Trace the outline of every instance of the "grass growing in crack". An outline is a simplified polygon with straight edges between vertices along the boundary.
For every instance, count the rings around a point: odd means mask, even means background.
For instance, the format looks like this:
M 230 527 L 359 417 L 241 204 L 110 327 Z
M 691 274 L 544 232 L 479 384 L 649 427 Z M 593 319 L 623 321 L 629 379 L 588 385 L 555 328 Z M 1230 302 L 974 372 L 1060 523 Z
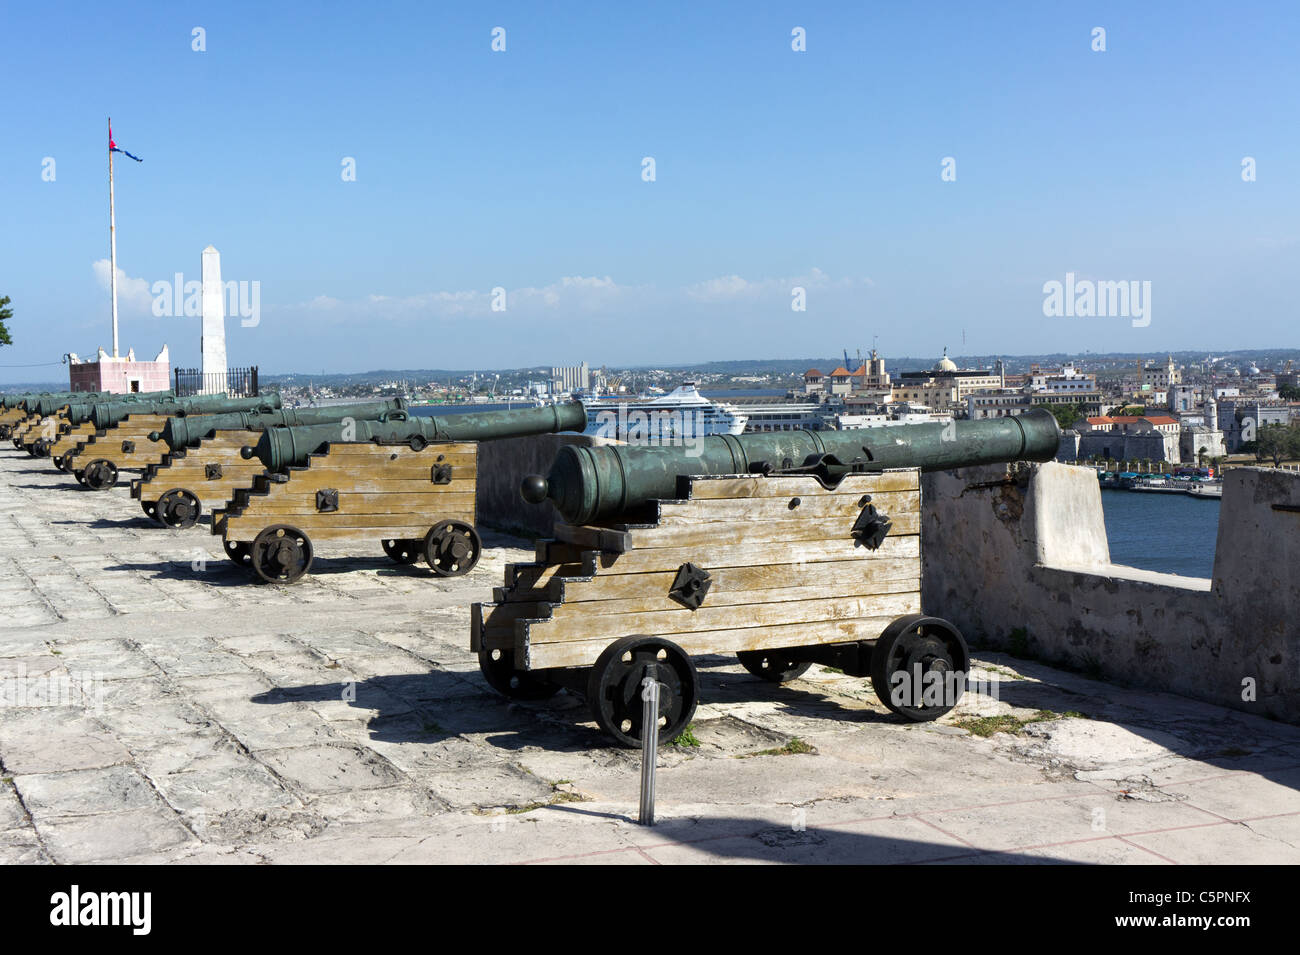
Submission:
M 806 754 L 816 754 L 817 750 L 810 744 L 797 737 L 793 737 L 781 747 L 768 749 L 744 754 L 738 754 L 733 758 L 748 758 L 760 756 L 772 756 Z
M 1018 734 L 1029 724 L 1070 718 L 1089 719 L 1087 715 L 1077 711 L 1069 711 L 1058 713 L 1048 710 L 1040 710 L 1027 717 L 1019 717 L 1009 714 L 994 716 L 968 718 L 954 721 L 952 725 L 966 730 L 973 735 L 985 738 L 999 732 Z
M 1247 750 L 1236 747 L 1231 747 L 1220 751 L 1215 754 L 1216 757 L 1231 758 L 1242 757 L 1252 755 L 1252 751 Z
M 527 813 L 538 809 L 560 804 L 585 801 L 585 797 L 579 794 L 565 791 L 555 793 L 550 799 L 542 801 L 536 801 L 520 806 L 513 806 L 505 809 L 504 813 L 508 815 Z
M 670 741 L 670 745 L 678 747 L 700 747 L 702 744 L 693 732 L 693 723 L 689 723 L 680 734 Z
M 1026 680 L 1024 676 L 1009 669 L 994 664 L 980 663 L 974 665 L 979 669 L 989 672 L 995 673 L 1005 677 L 1010 680 Z
M 444 732 L 442 727 L 438 723 L 428 720 L 424 720 L 422 723 L 422 728 L 425 733 L 430 734 L 441 734 Z

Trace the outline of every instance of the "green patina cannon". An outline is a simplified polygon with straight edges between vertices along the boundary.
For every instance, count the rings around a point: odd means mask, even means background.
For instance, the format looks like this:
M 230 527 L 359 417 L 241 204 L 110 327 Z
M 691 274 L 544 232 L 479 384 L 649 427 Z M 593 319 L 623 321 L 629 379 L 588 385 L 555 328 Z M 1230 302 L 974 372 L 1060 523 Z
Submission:
M 1047 461 L 1056 456 L 1061 432 L 1054 416 L 1043 409 L 1033 409 L 1024 415 L 975 421 L 911 424 L 839 431 L 807 431 L 705 436 L 688 446 L 611 445 L 561 448 L 548 477 L 529 476 L 520 489 L 524 499 L 535 504 L 549 498 L 566 521 L 579 524 L 632 512 L 655 500 L 675 497 L 679 476 L 781 472 L 808 474 L 832 485 L 846 474 L 914 467 L 929 471 L 1018 460 Z
M 281 400 L 278 392 L 267 395 L 251 397 L 228 397 L 224 395 L 213 395 L 139 402 L 99 402 L 92 407 L 91 420 L 100 430 L 113 427 L 132 415 L 152 415 L 175 416 L 215 414 L 245 411 L 275 410 L 281 408 Z
M 69 410 L 74 407 L 87 407 L 97 402 L 121 400 L 134 400 L 144 397 L 162 400 L 170 396 L 170 392 L 160 392 L 156 396 L 83 391 L 45 394 L 31 397 L 25 403 L 24 420 L 12 428 L 11 436 L 16 447 L 24 448 L 36 456 L 47 456 L 49 443 L 59 434 L 69 429 Z
M 150 434 L 163 428 L 170 417 L 178 416 L 258 410 L 273 410 L 280 407 L 280 395 L 274 394 L 257 397 L 202 396 L 164 401 L 116 402 L 96 404 L 91 413 L 91 424 L 97 430 L 80 447 L 70 448 L 61 454 L 57 463 L 63 470 L 73 473 L 83 486 L 95 490 L 104 490 L 115 486 L 120 471 L 124 469 L 144 470 L 152 464 L 161 463 L 166 448 L 147 439 Z
M 388 443 L 410 443 L 414 448 L 441 441 L 481 441 L 567 431 L 583 431 L 587 424 L 586 411 L 579 401 L 536 408 L 499 410 L 440 416 L 412 417 L 404 420 L 339 422 L 301 427 L 271 428 L 265 431 L 255 445 L 245 449 L 244 456 L 249 459 L 257 457 L 268 470 L 280 471 L 288 467 L 304 465 L 309 456 L 328 444 L 367 442 Z
M 272 427 L 305 426 L 343 421 L 350 418 L 354 420 L 402 420 L 410 404 L 403 398 L 394 398 L 376 402 L 347 403 L 309 408 L 231 412 L 222 414 L 189 415 L 170 418 L 161 430 L 150 434 L 150 440 L 165 442 L 172 451 L 195 446 L 204 438 L 219 430 L 262 431 Z
M 37 414 L 41 416 L 53 416 L 38 428 L 32 428 L 16 443 L 35 457 L 57 457 L 70 442 L 59 437 L 73 434 L 89 436 L 94 433 L 93 414 L 94 408 L 101 404 L 112 403 L 171 402 L 176 400 L 170 390 L 153 393 L 76 393 L 70 398 L 63 396 L 42 399 L 31 407 L 38 409 Z
M 970 651 L 956 625 L 921 611 L 921 472 L 1000 462 L 1051 460 L 1058 448 L 1060 432 L 1052 414 L 1037 408 L 1020 417 L 881 427 L 839 432 L 787 432 L 705 437 L 688 447 L 611 445 L 561 448 L 547 478 L 527 477 L 520 489 L 528 502 L 552 501 L 560 514 L 552 540 L 538 542 L 535 562 L 510 564 L 492 602 L 472 605 L 470 646 L 489 685 L 511 699 L 542 699 L 565 687 L 584 696 L 598 726 L 624 745 L 639 745 L 646 729 L 642 689 L 648 679 L 659 684 L 659 739 L 670 741 L 689 724 L 701 692 L 692 657 L 735 653 L 741 666 L 762 680 L 780 684 L 798 678 L 815 662 L 851 676 L 868 677 L 883 706 L 908 720 L 932 720 L 950 711 L 965 693 Z M 1013 480 L 972 484 L 973 494 L 1002 494 Z
M 588 417 L 580 402 L 547 407 L 380 421 L 358 420 L 297 427 L 269 428 L 239 452 L 244 461 L 256 461 L 262 471 L 250 488 L 236 490 L 228 506 L 213 512 L 212 533 L 222 536 L 227 555 L 266 582 L 292 583 L 310 570 L 316 542 L 356 545 L 377 542 L 391 559 L 402 565 L 425 561 L 437 576 L 466 574 L 477 564 L 483 545 L 476 529 L 477 442 L 583 429 Z

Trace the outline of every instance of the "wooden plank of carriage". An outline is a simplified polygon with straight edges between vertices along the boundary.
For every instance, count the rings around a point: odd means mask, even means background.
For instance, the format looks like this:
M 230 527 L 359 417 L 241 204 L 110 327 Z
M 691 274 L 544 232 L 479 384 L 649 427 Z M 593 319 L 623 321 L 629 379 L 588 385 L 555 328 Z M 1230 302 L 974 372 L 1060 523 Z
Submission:
M 504 599 L 532 599 L 525 595 L 534 592 L 541 592 L 550 588 L 555 578 L 567 576 L 580 576 L 583 571 L 583 565 L 574 563 L 566 564 L 549 564 L 527 563 L 525 564 L 507 564 L 505 570 Z
M 450 484 L 434 485 L 428 468 L 416 476 L 393 479 L 386 470 L 377 467 L 360 469 L 342 474 L 337 470 L 312 468 L 300 469 L 291 468 L 285 474 L 290 480 L 278 483 L 282 486 L 292 485 L 297 491 L 312 491 L 330 488 L 372 493 L 410 492 L 428 486 L 467 492 L 476 488 L 475 474 L 471 469 L 462 467 L 459 471 L 454 470 Z
M 750 522 L 773 520 L 826 518 L 848 518 L 850 525 L 862 508 L 862 496 L 869 494 L 871 504 L 892 517 L 896 513 L 918 512 L 920 507 L 920 490 L 874 492 L 861 490 L 850 494 L 791 495 L 772 498 L 702 499 L 662 502 L 657 523 L 658 528 L 674 527 L 684 524 L 713 523 L 733 521 Z M 795 498 L 800 502 L 792 507 Z
M 315 541 L 367 541 L 375 543 L 382 541 L 412 541 L 423 538 L 438 521 L 460 521 L 473 525 L 473 512 L 449 511 L 425 515 L 393 515 L 393 520 L 386 525 L 367 518 L 331 521 L 329 515 L 278 515 L 255 517 L 223 515 L 221 527 L 227 541 L 250 541 L 268 527 L 278 524 L 286 524 L 298 529 Z
M 75 448 L 82 447 L 95 433 L 95 425 L 91 422 L 85 422 L 79 425 L 73 426 L 70 431 L 60 434 L 51 445 L 50 452 L 51 456 L 60 456 Z
M 634 550 L 620 554 L 597 553 L 596 562 L 602 573 L 615 569 L 620 573 L 642 573 L 654 571 L 675 570 L 687 562 L 710 569 L 776 563 L 809 563 L 856 558 L 864 562 L 896 557 L 917 557 L 920 553 L 919 535 L 896 536 L 891 533 L 874 552 L 850 538 L 829 540 L 765 542 L 748 545 L 705 545 L 693 547 Z M 871 573 L 864 565 L 863 574 Z
M 385 517 L 413 512 L 432 514 L 443 511 L 467 512 L 474 510 L 475 496 L 472 490 L 467 491 L 454 485 L 430 485 L 427 481 L 425 485 L 406 492 L 386 493 L 353 492 L 343 488 L 338 489 L 338 513 L 359 516 Z M 244 510 L 246 514 L 275 515 L 318 512 L 315 493 L 282 495 L 273 491 L 266 496 L 252 495 Z M 272 489 L 286 486 L 272 484 Z
M 880 616 L 838 620 L 802 621 L 791 624 L 762 625 L 722 630 L 703 631 L 669 637 L 691 655 L 734 653 L 744 650 L 755 650 L 874 639 L 897 617 L 893 613 Z M 522 660 L 525 669 L 591 666 L 613 638 L 602 635 L 594 639 L 553 643 L 527 643 L 517 639 L 514 646 L 516 660 Z
M 893 491 L 913 491 L 919 489 L 919 471 L 915 469 L 897 469 L 868 474 L 850 474 L 845 476 L 836 488 L 827 490 L 814 477 L 800 476 L 695 476 L 689 479 L 687 500 L 718 499 L 739 499 L 802 496 L 847 495 Z
M 659 547 L 689 547 L 716 544 L 732 544 L 814 540 L 851 539 L 851 530 L 859 508 L 850 517 L 799 519 L 763 522 L 756 520 L 753 524 L 713 522 L 701 524 L 646 528 L 620 532 L 597 527 L 574 527 L 570 525 L 556 525 L 554 532 L 557 539 L 602 550 L 624 552 L 630 549 L 629 542 L 634 542 L 637 550 Z M 906 536 L 920 533 L 920 509 L 908 512 L 892 511 L 884 512 L 892 523 L 890 536 Z
M 921 568 L 920 557 L 885 558 L 866 564 L 859 558 L 809 564 L 772 563 L 767 565 L 724 568 L 705 568 L 712 579 L 707 602 L 743 603 L 751 593 L 755 600 L 781 599 L 780 593 L 820 592 L 828 596 L 896 592 L 904 585 L 919 586 Z M 667 596 L 678 571 L 674 570 L 645 574 L 608 574 L 604 572 L 590 578 L 556 580 L 536 598 L 586 608 L 586 612 L 601 613 L 609 612 L 603 605 L 631 600 L 645 601 L 651 606 L 667 609 L 681 607 Z
M 550 619 L 528 625 L 527 639 L 532 645 L 597 639 L 603 636 L 610 641 L 628 635 L 684 635 L 701 631 L 736 629 L 741 622 L 750 626 L 766 626 L 882 616 L 899 616 L 920 611 L 919 581 L 895 582 L 902 592 L 836 597 L 815 596 L 811 599 L 785 600 L 764 603 L 752 602 L 740 613 L 730 604 L 715 604 L 709 600 L 694 611 L 684 607 L 643 612 L 609 614 L 592 612 L 593 604 L 582 607 L 567 604 L 554 606 Z

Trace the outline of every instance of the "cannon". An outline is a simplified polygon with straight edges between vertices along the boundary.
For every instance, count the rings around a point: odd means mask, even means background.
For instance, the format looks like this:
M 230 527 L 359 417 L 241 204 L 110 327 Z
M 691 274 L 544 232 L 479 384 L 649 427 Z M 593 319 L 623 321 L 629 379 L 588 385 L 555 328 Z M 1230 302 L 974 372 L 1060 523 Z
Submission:
M 154 402 L 174 403 L 176 399 L 170 391 L 152 393 L 105 394 L 89 395 L 80 392 L 69 400 L 56 399 L 39 407 L 53 417 L 43 422 L 41 427 L 28 432 L 22 439 L 21 446 L 34 456 L 53 458 L 56 467 L 62 470 L 62 457 L 69 448 L 80 448 L 97 430 L 93 420 L 94 407 L 104 403 L 131 403 Z
M 71 409 L 84 407 L 99 401 L 124 400 L 133 400 L 147 396 L 117 394 L 102 392 L 73 392 L 35 396 L 24 403 L 28 413 L 25 422 L 14 427 L 11 434 L 15 447 L 24 449 L 35 456 L 48 456 L 48 447 L 57 436 L 67 430 Z M 156 396 L 161 400 L 171 392 L 165 392 Z
M 476 527 L 477 442 L 586 428 L 586 410 L 576 402 L 547 407 L 382 421 L 363 421 L 268 429 L 240 453 L 245 460 L 258 461 L 265 469 L 250 489 L 238 489 L 227 507 L 213 511 L 212 534 L 222 536 L 226 555 L 265 582 L 293 583 L 312 567 L 315 541 L 355 544 L 378 541 L 386 555 L 399 564 L 412 565 L 424 560 L 437 576 L 459 576 L 474 569 L 483 547 Z
M 566 687 L 583 695 L 598 726 L 622 745 L 639 746 L 643 733 L 641 683 L 650 677 L 660 682 L 660 739 L 672 740 L 688 725 L 700 693 L 692 656 L 735 653 L 742 668 L 766 682 L 788 683 L 816 663 L 869 679 L 884 707 L 910 721 L 934 720 L 952 709 L 965 691 L 970 652 L 957 626 L 921 611 L 921 472 L 980 464 L 1051 460 L 1061 436 L 1054 417 L 1039 408 L 1017 418 L 881 427 L 839 432 L 790 432 L 706 437 L 699 448 L 627 446 L 563 447 L 546 478 L 530 476 L 520 485 L 525 501 L 553 501 L 559 513 L 552 540 L 538 541 L 534 562 L 509 565 L 492 602 L 472 605 L 470 645 L 488 684 L 511 700 L 543 699 Z M 971 493 L 996 494 L 1013 481 L 1014 464 L 1006 480 L 972 485 Z
M 170 418 L 162 430 L 149 434 L 150 440 L 163 441 L 174 452 L 188 446 L 197 446 L 203 438 L 219 430 L 261 431 L 271 427 L 288 427 L 337 422 L 350 418 L 356 420 L 385 420 L 396 412 L 404 412 L 410 405 L 403 397 L 374 402 L 345 403 L 319 407 L 201 414 Z
M 139 500 L 144 513 L 166 528 L 183 529 L 197 523 L 205 506 L 210 510 L 232 500 L 236 489 L 252 489 L 255 477 L 265 470 L 260 461 L 241 457 L 241 448 L 256 443 L 262 431 L 270 427 L 315 424 L 348 419 L 396 419 L 408 416 L 406 399 L 396 398 L 378 402 L 351 403 L 315 408 L 171 417 L 160 431 L 150 433 L 149 438 L 166 444 L 167 450 L 159 463 L 150 465 L 142 478 L 131 481 L 131 496 Z
M 68 392 L 48 393 L 32 393 L 4 396 L 3 409 L 0 413 L 0 438 L 14 439 L 15 447 L 22 448 L 22 442 L 16 439 L 21 431 L 30 429 L 32 425 L 40 423 L 43 418 L 54 413 L 69 402 L 85 396 L 102 397 L 108 393 L 100 392 Z
M 276 409 L 280 407 L 279 394 L 258 397 L 228 398 L 224 396 L 204 396 L 157 402 L 113 402 L 94 405 L 91 414 L 97 431 L 82 446 L 62 453 L 59 463 L 63 470 L 73 473 L 82 485 L 93 490 L 104 490 L 115 486 L 120 470 L 142 469 L 161 462 L 166 447 L 148 440 L 149 433 L 161 430 L 171 416 L 243 410 Z

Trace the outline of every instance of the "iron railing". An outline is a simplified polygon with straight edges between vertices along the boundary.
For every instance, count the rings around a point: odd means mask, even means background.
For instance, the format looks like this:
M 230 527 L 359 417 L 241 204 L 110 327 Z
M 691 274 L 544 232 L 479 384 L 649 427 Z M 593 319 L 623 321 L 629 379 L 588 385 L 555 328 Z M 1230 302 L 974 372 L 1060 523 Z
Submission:
M 174 390 L 177 397 L 205 394 L 226 394 L 232 397 L 252 397 L 260 395 L 257 365 L 245 368 L 230 368 L 224 373 L 211 373 L 206 375 L 199 369 L 174 369 Z

